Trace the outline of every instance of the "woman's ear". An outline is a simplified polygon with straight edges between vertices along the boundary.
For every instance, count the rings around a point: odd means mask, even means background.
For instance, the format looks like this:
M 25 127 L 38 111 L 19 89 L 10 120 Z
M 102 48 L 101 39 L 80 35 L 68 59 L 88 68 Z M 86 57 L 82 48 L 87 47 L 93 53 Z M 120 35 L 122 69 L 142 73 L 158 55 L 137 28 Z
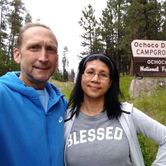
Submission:
M 18 48 L 17 47 L 14 51 L 14 59 L 17 64 L 20 64 L 21 62 L 21 55 Z

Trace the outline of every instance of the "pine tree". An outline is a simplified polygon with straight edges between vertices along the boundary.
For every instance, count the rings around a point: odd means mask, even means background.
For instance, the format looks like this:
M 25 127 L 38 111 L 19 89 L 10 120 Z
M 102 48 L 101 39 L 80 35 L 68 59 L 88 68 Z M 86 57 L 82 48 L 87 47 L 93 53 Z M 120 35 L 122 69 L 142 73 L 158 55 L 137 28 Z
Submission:
M 68 81 L 68 70 L 67 72 L 66 68 L 69 64 L 67 63 L 69 63 L 66 56 L 68 52 L 68 49 L 65 45 L 63 52 L 62 65 L 63 63 L 63 77 L 64 81 Z
M 106 54 L 112 58 L 116 64 L 119 71 L 120 71 L 121 67 L 121 55 L 123 50 L 120 43 L 123 37 L 124 37 L 123 30 L 123 19 L 124 9 L 123 11 L 124 1 L 122 0 L 117 0 L 119 1 L 114 0 L 110 0 L 108 1 L 107 2 L 107 7 L 102 12 L 102 16 L 100 19 L 100 32 L 105 44 L 105 49 Z
M 29 23 L 32 22 L 32 17 L 28 12 L 25 17 L 25 23 Z
M 23 19 L 23 15 L 26 11 L 24 4 L 21 0 L 14 0 L 10 2 L 9 11 L 10 9 L 10 11 L 8 15 L 8 20 L 10 32 L 9 38 L 8 51 L 9 61 L 10 59 L 9 63 L 10 67 L 9 70 L 13 71 L 14 70 L 20 70 L 20 69 L 19 65 L 15 63 L 13 55 L 14 54 L 14 50 L 16 46 L 16 39 L 18 35 L 21 25 L 22 26 L 24 18 Z
M 102 37 L 103 46 L 105 51 L 104 51 L 107 55 L 113 59 L 114 59 L 114 48 L 115 40 L 114 35 L 113 18 L 112 11 L 109 7 L 108 5 L 107 8 L 106 8 L 102 11 L 102 15 L 100 19 L 100 25 L 99 32 Z
M 10 58 L 13 58 L 13 53 L 15 46 L 15 40 L 19 32 L 20 28 L 22 25 L 23 17 L 21 16 L 24 12 L 25 10 L 26 12 L 24 5 L 24 3 L 20 0 L 14 0 L 10 2 L 10 14 L 8 15 L 9 17 L 8 21 L 9 21 L 10 34 L 9 41 L 9 48 L 8 52 L 10 56 Z
M 161 11 L 160 9 L 161 12 L 162 18 L 159 34 L 159 39 L 162 40 L 166 40 L 166 1 L 162 3 L 159 3 L 159 6 L 161 7 Z
M 68 76 L 68 81 L 74 82 L 75 74 L 74 69 L 71 69 L 71 72 Z
M 0 3 L 0 13 L 1 11 L 0 17 L 1 15 L 0 22 L 0 76 L 6 74 L 4 73 L 8 72 L 8 62 L 9 60 L 7 52 L 7 41 L 8 37 L 7 28 L 7 22 L 6 24 L 7 16 L 6 18 L 8 11 L 8 4 L 7 0 L 1 0 Z
M 97 43 L 96 31 L 97 25 L 97 21 L 94 15 L 95 9 L 94 11 L 92 7 L 90 4 L 82 11 L 83 17 L 81 17 L 79 22 L 78 22 L 81 27 L 82 25 L 82 27 L 84 31 L 84 33 L 80 36 L 82 37 L 84 41 L 80 43 L 84 47 L 84 51 L 80 53 L 83 55 L 78 58 L 82 58 L 82 56 L 86 55 L 93 52 L 97 52 L 96 51 L 95 43 Z

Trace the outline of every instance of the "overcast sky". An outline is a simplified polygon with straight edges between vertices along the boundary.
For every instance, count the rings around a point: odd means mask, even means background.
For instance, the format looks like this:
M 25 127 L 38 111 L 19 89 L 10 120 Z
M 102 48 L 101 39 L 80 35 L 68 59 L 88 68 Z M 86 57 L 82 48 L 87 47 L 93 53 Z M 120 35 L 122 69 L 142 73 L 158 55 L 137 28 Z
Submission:
M 107 0 L 54 0 L 22 0 L 25 4 L 26 9 L 28 10 L 31 15 L 33 19 L 33 22 L 36 22 L 37 18 L 40 18 L 40 23 L 46 24 L 48 26 L 52 29 L 56 36 L 58 40 L 58 44 L 59 62 L 59 66 L 61 70 L 61 61 L 63 50 L 65 46 L 67 47 L 69 52 L 67 56 L 69 60 L 69 69 L 70 71 L 72 67 L 76 72 L 77 70 L 79 61 L 80 61 L 77 57 L 83 49 L 80 45 L 82 40 L 80 36 L 83 32 L 83 30 L 78 23 L 78 22 L 83 15 L 81 11 L 90 4 L 91 4 L 94 10 L 95 10 L 95 14 L 96 18 L 101 17 L 102 10 L 106 7 L 106 4 Z

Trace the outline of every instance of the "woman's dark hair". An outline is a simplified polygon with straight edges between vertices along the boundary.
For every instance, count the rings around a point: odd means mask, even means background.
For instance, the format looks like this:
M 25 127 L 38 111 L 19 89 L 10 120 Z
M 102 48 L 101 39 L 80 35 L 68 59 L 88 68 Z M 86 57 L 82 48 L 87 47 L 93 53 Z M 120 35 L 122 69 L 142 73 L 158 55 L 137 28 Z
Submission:
M 121 105 L 119 101 L 119 94 L 121 94 L 119 86 L 119 74 L 115 64 L 114 63 L 111 59 L 110 57 L 109 57 L 105 54 L 99 54 L 95 53 L 97 54 L 91 54 L 83 58 L 79 64 L 78 71 L 78 75 L 77 75 L 75 87 L 73 89 L 70 96 L 69 103 L 69 107 L 71 107 L 71 117 L 68 119 L 66 121 L 72 118 L 75 113 L 77 117 L 78 115 L 80 110 L 79 110 L 81 105 L 84 100 L 83 95 L 84 93 L 82 88 L 81 85 L 82 74 L 83 74 L 86 67 L 86 63 L 90 61 L 97 60 L 99 60 L 105 63 L 109 68 L 110 74 L 110 78 L 112 82 L 111 86 L 108 90 L 105 95 L 105 109 L 107 112 L 108 118 L 111 119 L 120 117 L 122 112 L 120 105 Z

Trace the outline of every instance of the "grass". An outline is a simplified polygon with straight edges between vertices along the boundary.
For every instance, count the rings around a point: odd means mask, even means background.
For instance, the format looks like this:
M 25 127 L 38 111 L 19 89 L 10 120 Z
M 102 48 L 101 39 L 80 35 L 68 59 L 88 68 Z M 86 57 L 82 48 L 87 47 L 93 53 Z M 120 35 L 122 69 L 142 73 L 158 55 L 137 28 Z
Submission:
M 121 76 L 120 79 L 120 88 L 122 95 L 123 93 L 124 98 L 120 97 L 120 101 L 123 102 L 130 100 L 129 89 L 131 82 L 133 78 L 134 77 L 128 76 Z
M 126 101 L 130 103 L 133 103 L 134 107 L 138 108 L 140 110 L 149 116 L 162 124 L 166 126 L 166 104 L 165 100 L 166 96 L 166 92 L 165 89 L 159 87 L 157 91 L 158 92 L 152 93 L 151 94 L 148 98 L 146 94 L 137 98 L 138 99 L 133 100 L 130 96 L 128 90 L 129 92 L 129 88 L 132 78 L 133 80 L 133 77 L 127 76 L 120 78 L 120 87 L 124 96 Z M 145 166 L 151 166 L 156 157 L 157 152 L 158 150 L 158 146 L 154 141 L 150 140 L 144 136 L 138 134 L 138 137 L 139 143 L 141 147 L 142 153 L 144 158 Z M 119 99 L 122 101 L 125 99 Z
M 50 82 L 56 86 L 56 87 L 60 89 L 61 93 L 64 94 L 68 102 L 70 95 L 70 94 L 74 86 L 74 83 L 72 82 L 62 82 L 51 79 L 48 81 Z
M 165 100 L 166 96 L 166 92 L 165 89 L 159 87 L 156 93 L 152 93 L 150 97 L 147 97 L 146 94 L 135 99 L 130 98 L 129 90 L 130 84 L 133 78 L 134 77 L 128 76 L 121 76 L 120 79 L 120 89 L 124 96 L 124 98 L 120 97 L 120 101 L 124 102 L 125 101 L 130 102 L 128 103 L 133 103 L 134 107 L 138 108 L 140 110 L 149 116 L 156 120 L 162 124 L 166 126 L 166 104 Z M 149 166 L 152 165 L 152 164 L 155 159 L 157 153 L 158 147 L 158 145 L 153 141 L 148 139 L 142 135 L 139 135 L 138 133 L 138 137 L 141 148 L 143 154 L 145 165 L 145 166 Z M 54 80 L 50 80 L 50 82 L 51 82 L 61 89 L 62 94 L 65 94 L 67 100 L 68 100 L 72 89 L 73 89 L 74 85 L 74 83 L 70 82 L 59 82 Z
M 61 88 L 71 88 L 69 87 L 73 88 L 74 87 L 74 83 L 72 82 L 61 82 L 53 79 L 49 79 L 49 83 L 50 82 L 56 86 L 56 87 Z

